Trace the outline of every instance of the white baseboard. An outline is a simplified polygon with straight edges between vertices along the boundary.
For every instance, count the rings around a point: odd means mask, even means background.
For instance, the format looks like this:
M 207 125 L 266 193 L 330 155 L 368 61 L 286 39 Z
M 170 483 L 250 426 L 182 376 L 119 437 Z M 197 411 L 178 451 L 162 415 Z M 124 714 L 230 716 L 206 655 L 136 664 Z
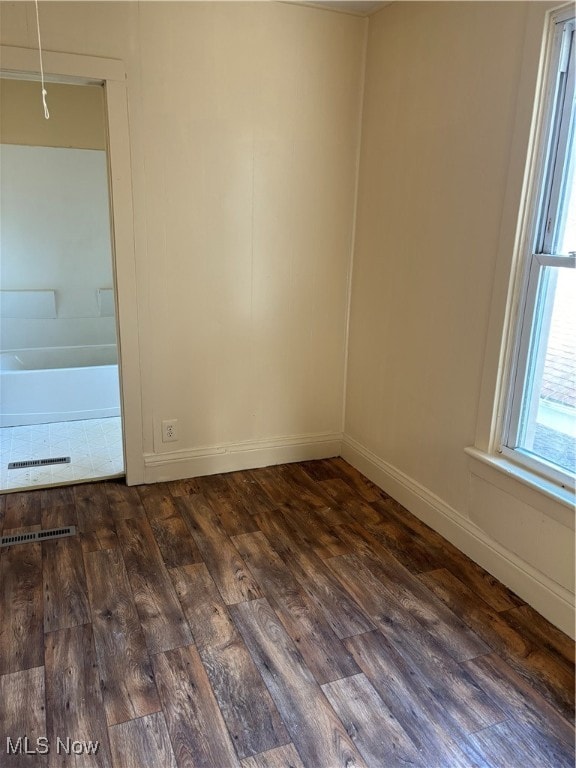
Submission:
M 223 473 L 279 464 L 340 456 L 342 433 L 325 433 L 322 434 L 303 435 L 214 446 L 191 450 L 149 454 L 145 454 L 145 483 L 151 483 Z
M 480 528 L 426 488 L 399 470 L 385 462 L 352 438 L 336 433 L 321 434 L 304 435 L 207 447 L 189 451 L 177 451 L 145 455 L 145 483 L 153 483 L 268 466 L 278 464 L 341 456 L 391 496 L 520 596 L 553 624 L 574 638 L 574 595 L 491 538 Z
M 343 435 L 341 456 L 416 516 L 447 539 L 473 560 L 501 581 L 553 624 L 570 636 L 574 637 L 575 618 L 574 595 L 491 538 L 480 528 L 451 507 L 425 487 L 378 457 L 351 437 Z

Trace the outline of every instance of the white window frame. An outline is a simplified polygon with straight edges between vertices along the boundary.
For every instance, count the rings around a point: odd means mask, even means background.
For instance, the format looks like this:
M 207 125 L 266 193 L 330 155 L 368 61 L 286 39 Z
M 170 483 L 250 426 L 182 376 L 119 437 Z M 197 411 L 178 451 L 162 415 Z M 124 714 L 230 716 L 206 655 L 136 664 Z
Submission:
M 557 236 L 560 226 L 558 219 L 562 174 L 555 172 L 555 161 L 565 159 L 569 140 L 568 125 L 574 90 L 574 6 L 570 5 L 551 14 L 546 41 L 540 101 L 541 105 L 535 127 L 535 151 L 529 160 L 528 175 L 531 180 L 521 216 L 523 223 L 519 252 L 520 262 L 518 266 L 522 272 L 520 296 L 517 303 L 516 326 L 507 386 L 505 391 L 504 415 L 497 452 L 507 459 L 561 487 L 570 489 L 574 488 L 574 477 L 542 458 L 518 448 L 523 403 L 529 395 L 525 390 L 526 375 L 534 365 L 531 343 L 533 326 L 546 324 L 548 319 L 537 309 L 542 294 L 540 290 L 546 267 L 576 268 L 575 254 L 565 255 L 555 254 Z M 556 109 L 561 77 L 560 71 L 564 71 L 563 102 L 560 110 Z

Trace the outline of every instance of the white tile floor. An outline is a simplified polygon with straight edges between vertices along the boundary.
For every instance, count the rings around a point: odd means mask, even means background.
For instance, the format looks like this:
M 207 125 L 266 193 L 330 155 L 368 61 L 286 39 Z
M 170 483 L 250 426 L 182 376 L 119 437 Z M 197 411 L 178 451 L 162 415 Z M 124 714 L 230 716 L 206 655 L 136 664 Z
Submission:
M 0 428 L 0 490 L 46 486 L 119 475 L 124 473 L 121 421 L 120 417 L 24 426 Z M 72 462 L 65 464 L 19 469 L 7 469 L 10 462 L 32 459 L 52 458 L 70 456 Z

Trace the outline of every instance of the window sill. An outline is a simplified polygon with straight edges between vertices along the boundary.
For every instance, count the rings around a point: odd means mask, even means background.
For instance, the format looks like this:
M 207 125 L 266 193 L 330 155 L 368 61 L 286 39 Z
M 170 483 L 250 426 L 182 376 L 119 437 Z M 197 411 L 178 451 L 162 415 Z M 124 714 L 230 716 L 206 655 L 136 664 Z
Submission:
M 573 530 L 575 526 L 575 508 L 574 493 L 569 489 L 564 489 L 528 470 L 500 456 L 491 455 L 473 447 L 469 447 L 464 450 L 470 458 L 471 470 L 473 474 L 481 478 Z

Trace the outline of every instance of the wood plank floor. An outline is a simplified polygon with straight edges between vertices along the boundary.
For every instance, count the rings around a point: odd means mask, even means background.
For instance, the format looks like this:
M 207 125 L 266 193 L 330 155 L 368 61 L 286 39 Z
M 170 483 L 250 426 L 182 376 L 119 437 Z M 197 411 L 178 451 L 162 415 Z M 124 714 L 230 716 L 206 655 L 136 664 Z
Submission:
M 71 768 L 437 768 L 566 768 L 574 766 L 574 644 L 520 599 L 339 458 L 132 488 L 115 481 L 0 496 L 0 530 L 11 533 L 61 525 L 77 525 L 78 537 L 0 549 L 0 766 Z

